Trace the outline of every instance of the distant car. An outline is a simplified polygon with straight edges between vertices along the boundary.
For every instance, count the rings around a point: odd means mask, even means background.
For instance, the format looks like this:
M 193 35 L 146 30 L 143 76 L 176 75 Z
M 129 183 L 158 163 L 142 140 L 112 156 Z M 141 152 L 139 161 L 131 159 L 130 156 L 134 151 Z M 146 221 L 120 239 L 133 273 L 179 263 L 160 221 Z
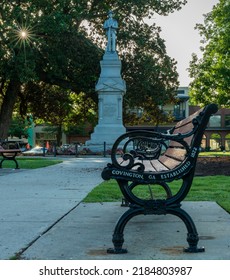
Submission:
M 27 151 L 22 152 L 23 155 L 43 155 L 44 151 L 44 148 L 42 147 L 36 147 L 34 148 L 33 148 Z M 45 149 L 45 154 L 46 154 L 48 150 L 47 149 L 46 147 Z
M 61 147 L 61 149 L 68 149 L 70 146 L 70 144 L 63 144 Z
M 57 154 L 62 155 L 75 155 L 76 153 L 76 145 L 77 145 L 79 149 L 80 145 L 78 144 L 73 143 L 71 144 L 64 144 L 60 147 L 57 147 Z

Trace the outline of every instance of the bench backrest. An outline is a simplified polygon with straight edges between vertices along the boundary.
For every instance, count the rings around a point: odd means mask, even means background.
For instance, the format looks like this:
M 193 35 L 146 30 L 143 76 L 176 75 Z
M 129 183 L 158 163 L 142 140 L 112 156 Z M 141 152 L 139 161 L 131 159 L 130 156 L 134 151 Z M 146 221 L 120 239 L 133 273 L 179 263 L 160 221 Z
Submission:
M 0 149 L 10 150 L 12 149 L 16 150 L 14 149 L 20 149 L 19 143 L 14 141 L 2 141 L 0 144 Z
M 190 149 L 190 153 L 196 151 L 195 157 L 197 158 L 200 147 L 204 132 L 208 123 L 209 119 L 211 115 L 217 112 L 218 108 L 215 104 L 211 104 L 202 109 L 198 110 L 198 111 L 191 115 L 187 118 L 177 123 L 175 127 L 174 127 L 168 132 L 172 135 L 176 135 L 175 136 L 179 141 L 170 141 L 168 147 L 166 151 L 163 155 L 159 157 L 159 161 L 165 166 L 169 169 L 173 169 L 183 162 L 188 156 L 189 151 Z

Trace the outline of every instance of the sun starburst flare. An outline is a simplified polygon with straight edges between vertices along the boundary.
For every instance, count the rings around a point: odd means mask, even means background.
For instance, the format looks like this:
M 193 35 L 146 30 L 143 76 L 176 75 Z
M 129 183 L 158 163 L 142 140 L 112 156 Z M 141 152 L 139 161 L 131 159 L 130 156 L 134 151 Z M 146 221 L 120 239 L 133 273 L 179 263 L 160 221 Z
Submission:
M 14 38 L 13 42 L 15 42 L 15 46 L 19 45 L 20 46 L 24 45 L 22 46 L 28 45 L 34 41 L 35 34 L 33 33 L 33 29 L 31 27 L 27 26 L 20 26 L 14 29 Z

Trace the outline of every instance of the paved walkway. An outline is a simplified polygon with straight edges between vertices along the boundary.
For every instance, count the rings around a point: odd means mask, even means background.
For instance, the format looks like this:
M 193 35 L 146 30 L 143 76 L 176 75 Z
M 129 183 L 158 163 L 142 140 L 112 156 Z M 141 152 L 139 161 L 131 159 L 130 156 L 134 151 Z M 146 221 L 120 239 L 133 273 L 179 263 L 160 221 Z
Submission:
M 124 247 L 128 248 L 129 253 L 122 255 L 112 255 L 106 253 L 106 249 L 112 246 L 111 239 L 114 226 L 119 216 L 126 210 L 117 203 L 92 203 L 88 204 L 82 203 L 83 198 L 97 185 L 102 181 L 100 174 L 102 169 L 110 159 L 106 158 L 66 158 L 62 164 L 34 170 L 13 170 L 4 174 L 0 169 L 0 259 L 9 259 L 20 253 L 21 259 L 61 259 L 77 259 L 81 260 L 88 259 L 101 259 L 105 260 L 122 259 L 173 259 L 212 260 L 221 259 L 230 260 L 230 216 L 214 202 L 185 202 L 183 206 L 194 219 L 200 236 L 199 246 L 205 246 L 206 250 L 204 253 L 193 254 L 183 253 L 183 247 L 187 246 L 186 241 L 186 229 L 182 222 L 173 216 L 152 216 L 136 217 L 126 226 Z
M 63 163 L 45 168 L 30 170 L 12 170 L 4 171 L 4 169 L 0 170 L 0 175 L 6 174 L 0 177 L 0 259 L 7 259 L 12 257 L 22 249 L 26 247 L 56 223 L 71 210 L 79 205 L 83 198 L 97 185 L 102 181 L 100 174 L 102 169 L 108 160 L 107 158 L 65 158 Z

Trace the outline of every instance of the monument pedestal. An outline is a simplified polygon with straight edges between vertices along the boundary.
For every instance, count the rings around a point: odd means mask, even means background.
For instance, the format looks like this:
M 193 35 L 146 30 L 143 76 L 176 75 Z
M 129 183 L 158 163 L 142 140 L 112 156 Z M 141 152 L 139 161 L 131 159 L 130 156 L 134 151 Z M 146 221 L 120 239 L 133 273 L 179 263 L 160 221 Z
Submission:
M 122 134 L 127 131 L 123 125 L 122 109 L 123 103 L 123 96 L 126 91 L 126 86 L 125 82 L 121 77 L 121 63 L 116 52 L 106 52 L 103 59 L 100 63 L 101 67 L 101 72 L 100 77 L 96 86 L 96 90 L 98 94 L 98 123 L 91 135 L 91 139 L 86 142 L 86 146 L 92 151 L 103 151 L 105 142 L 107 148 L 111 148 L 116 139 Z

